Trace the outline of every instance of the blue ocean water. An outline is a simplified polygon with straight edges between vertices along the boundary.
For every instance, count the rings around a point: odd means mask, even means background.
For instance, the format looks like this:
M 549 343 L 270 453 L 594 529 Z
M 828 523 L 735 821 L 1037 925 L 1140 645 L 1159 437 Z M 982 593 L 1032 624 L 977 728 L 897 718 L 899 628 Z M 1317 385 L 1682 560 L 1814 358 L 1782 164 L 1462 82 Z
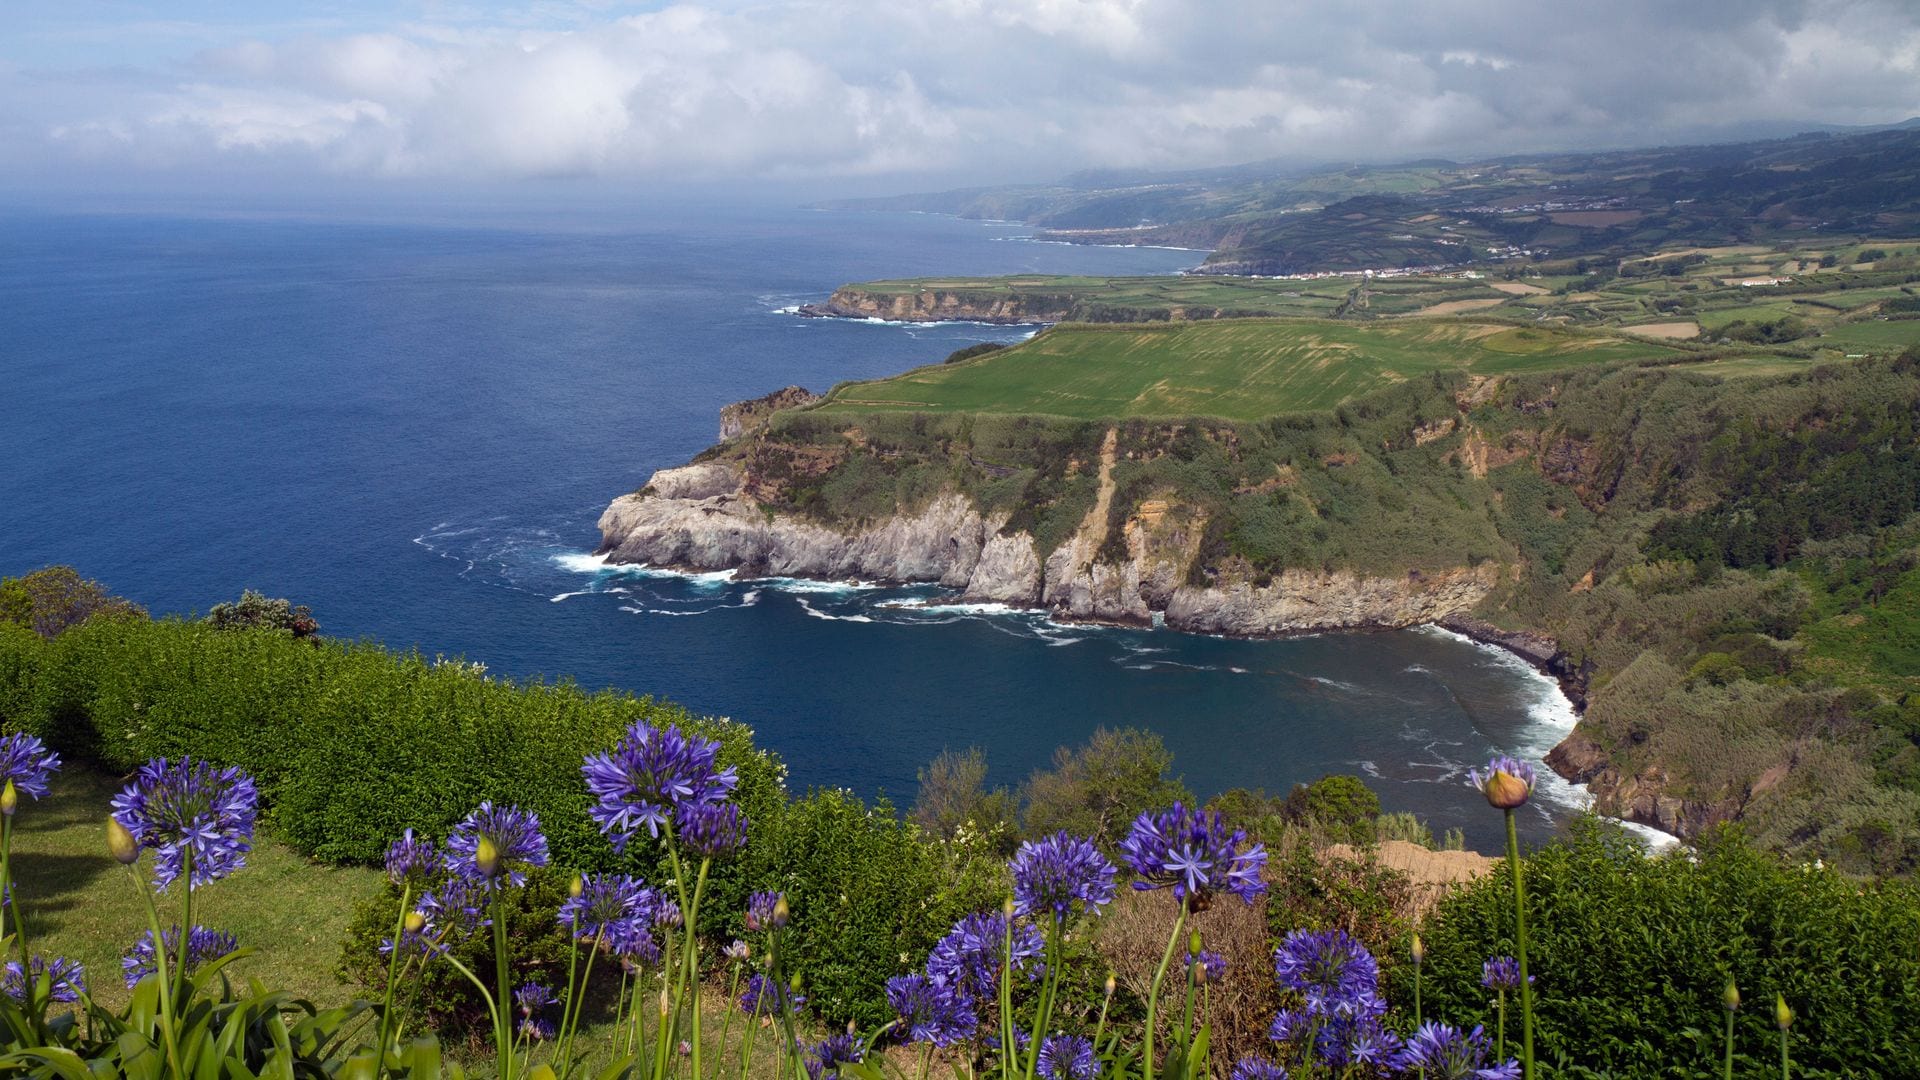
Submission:
M 997 779 L 1011 784 L 1099 726 L 1138 725 L 1161 732 L 1196 792 L 1243 786 L 1279 791 L 1331 771 L 1368 774 L 1390 809 L 1409 809 L 1491 851 L 1500 843 L 1497 819 L 1464 783 L 1464 769 L 1497 749 L 1539 757 L 1573 720 L 1554 687 L 1513 658 L 1433 630 L 1251 642 L 1052 624 L 1032 614 L 938 605 L 938 591 L 741 582 L 606 570 L 589 559 L 605 502 L 711 443 L 721 405 L 795 383 L 815 389 L 930 362 L 977 340 L 1015 340 L 1028 330 L 970 325 L 902 326 L 798 319 L 782 311 L 851 280 L 919 274 L 1177 272 L 1198 253 L 1030 243 L 1019 228 L 923 216 L 683 207 L 592 223 L 492 228 L 198 217 L 0 215 L 0 576 L 64 561 L 157 612 L 197 612 L 248 587 L 310 604 L 326 633 L 483 661 L 494 674 L 562 676 L 649 693 L 747 722 L 791 763 L 795 786 L 843 786 L 911 801 L 917 769 L 943 748 L 985 747 Z M 1556 781 L 1526 825 L 1537 839 L 1580 797 Z

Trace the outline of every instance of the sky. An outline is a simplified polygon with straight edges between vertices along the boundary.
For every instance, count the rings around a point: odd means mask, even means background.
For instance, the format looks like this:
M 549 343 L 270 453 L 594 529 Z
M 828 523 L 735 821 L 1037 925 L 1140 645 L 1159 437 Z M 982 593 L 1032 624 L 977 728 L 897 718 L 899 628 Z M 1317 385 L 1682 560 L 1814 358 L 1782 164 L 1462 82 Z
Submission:
M 1887 124 L 1920 115 L 1920 3 L 1915 0 L 1705 0 L 1569 4 L 1547 1 L 1298 3 L 1281 0 L 791 0 L 624 3 L 613 0 L 399 0 L 387 3 L 302 3 L 281 0 L 8 0 L 0 8 L 0 191 L 336 190 L 483 190 L 498 193 L 733 185 L 865 193 L 1046 180 L 1084 169 L 1183 169 L 1273 158 L 1302 165 L 1725 140 L 1826 126 Z

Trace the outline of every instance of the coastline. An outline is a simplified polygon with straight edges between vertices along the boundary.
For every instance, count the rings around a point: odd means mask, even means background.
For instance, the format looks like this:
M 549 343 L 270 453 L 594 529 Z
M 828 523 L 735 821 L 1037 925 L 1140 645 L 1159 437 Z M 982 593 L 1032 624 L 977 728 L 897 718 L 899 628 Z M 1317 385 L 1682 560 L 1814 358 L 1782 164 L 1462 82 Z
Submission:
M 1337 626 L 1260 634 L 1200 633 L 1206 636 L 1239 640 L 1277 640 L 1326 634 L 1424 630 L 1445 635 L 1514 659 L 1538 677 L 1551 683 L 1565 707 L 1566 723 L 1553 725 L 1553 744 L 1528 750 L 1566 792 L 1547 796 L 1570 809 L 1591 812 L 1593 799 L 1588 786 L 1555 766 L 1551 749 L 1573 731 L 1573 726 L 1586 707 L 1587 671 L 1574 666 L 1552 638 L 1538 632 L 1505 630 L 1483 620 L 1465 616 L 1449 616 L 1413 624 L 1360 627 Z M 776 589 L 811 584 L 792 591 L 857 590 L 927 586 L 926 581 L 844 580 L 791 575 L 742 576 L 737 569 L 714 570 L 614 561 L 603 551 L 554 557 L 557 564 L 580 573 L 610 572 L 682 578 L 693 581 L 769 586 Z M 1169 626 L 1158 616 L 1146 622 L 1095 617 L 1072 617 L 1042 604 L 963 604 L 979 614 L 1035 614 L 1060 627 L 1099 626 L 1136 630 L 1168 629 L 1185 635 L 1200 632 Z M 1635 819 L 1602 815 L 1641 838 L 1653 853 L 1686 843 L 1685 838 Z M 930 600 L 925 606 L 955 606 Z

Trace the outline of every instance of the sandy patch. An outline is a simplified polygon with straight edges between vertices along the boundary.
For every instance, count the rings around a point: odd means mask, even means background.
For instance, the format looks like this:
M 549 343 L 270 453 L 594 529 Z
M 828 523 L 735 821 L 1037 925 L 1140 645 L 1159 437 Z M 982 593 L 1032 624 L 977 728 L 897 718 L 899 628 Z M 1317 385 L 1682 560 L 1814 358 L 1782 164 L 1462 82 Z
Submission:
M 1505 303 L 1504 299 L 1470 299 L 1445 302 L 1422 309 L 1412 314 L 1425 316 L 1432 315 L 1447 315 L 1487 309 Z
M 1689 339 L 1699 336 L 1700 330 L 1698 323 L 1690 321 L 1674 321 L 1676 322 L 1653 323 L 1619 327 L 1624 332 L 1641 336 L 1665 339 Z
M 1498 283 L 1488 283 L 1489 287 L 1501 292 L 1518 296 L 1545 294 L 1550 291 L 1543 287 L 1517 282 L 1500 282 Z

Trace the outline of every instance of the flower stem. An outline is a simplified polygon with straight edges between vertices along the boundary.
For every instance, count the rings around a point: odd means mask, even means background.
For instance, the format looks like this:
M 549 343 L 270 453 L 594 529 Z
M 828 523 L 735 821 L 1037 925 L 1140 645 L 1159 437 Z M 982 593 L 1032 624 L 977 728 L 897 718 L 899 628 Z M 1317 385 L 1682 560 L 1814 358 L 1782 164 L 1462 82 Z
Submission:
M 601 949 L 604 932 L 604 927 L 596 935 L 590 946 L 587 962 L 577 988 L 574 986 L 572 969 L 574 961 L 570 959 L 568 1007 L 563 1011 L 563 1031 L 560 1044 L 561 1050 L 560 1059 L 565 1069 L 570 1069 L 572 1060 L 571 1047 L 583 1013 L 584 998 L 590 981 L 594 963 Z M 569 949 L 577 959 L 577 941 Z
M 192 849 L 190 845 L 182 845 L 183 858 L 181 880 L 184 884 L 183 897 L 183 912 L 178 944 L 178 962 L 174 974 L 175 980 L 183 986 L 187 983 L 189 948 L 191 938 L 193 897 L 193 864 Z M 190 999 L 179 1006 L 184 1014 Z M 180 989 L 175 988 L 173 992 L 177 995 Z M 156 941 L 156 950 L 160 945 Z
M 1534 1051 L 1534 1023 L 1530 976 L 1528 972 L 1528 940 L 1525 917 L 1525 896 L 1514 811 L 1508 808 L 1505 812 L 1508 862 L 1510 866 L 1515 912 L 1516 943 L 1522 1018 L 1522 1063 L 1524 1080 L 1535 1080 Z
M 1026 1080 L 1033 1080 L 1037 1067 L 1037 1057 L 1042 1040 L 1050 1022 L 1055 993 L 1057 988 L 1060 964 L 1059 951 L 1060 919 L 1050 920 L 1046 948 L 1047 976 L 1035 1008 L 1035 1014 L 1026 1066 L 1023 1074 Z
M 1505 993 L 1503 988 L 1496 991 L 1497 1038 L 1496 1059 L 1496 1064 L 1504 1063 L 1506 1059 Z
M 1142 1080 L 1151 1080 L 1155 1074 L 1154 1039 L 1157 1009 L 1159 994 L 1177 944 L 1180 940 L 1189 911 L 1189 898 L 1182 897 L 1180 911 L 1161 961 L 1151 984 L 1147 1006 L 1142 1065 Z
M 497 999 L 494 1010 L 495 1033 L 500 1080 L 513 1080 L 516 1076 L 510 1016 L 507 1009 L 511 994 L 504 898 L 504 891 L 496 880 L 492 887 L 492 913 Z
M 147 909 L 156 965 L 156 986 L 160 1001 L 162 1034 L 172 1076 L 185 1076 L 175 1034 L 167 957 L 156 905 L 150 885 L 129 865 L 129 873 L 133 875 Z
M 374 1080 L 379 1080 L 386 1073 L 386 1062 L 392 1029 L 394 992 L 398 974 L 399 959 L 402 949 L 402 942 L 411 893 L 411 879 L 403 885 L 394 929 L 378 1038 Z
M 1788 1031 L 1783 1027 L 1780 1031 L 1781 1057 L 1781 1072 L 1782 1080 L 1789 1080 L 1789 1074 L 1790 1064 L 1788 1044 Z
M 1732 1009 L 1726 1009 L 1726 1013 L 1723 1076 L 1724 1080 L 1732 1080 L 1733 1072 L 1734 1030 L 1734 1022 L 1735 1014 Z
M 711 857 L 702 858 L 691 903 L 684 912 L 686 939 L 685 952 L 687 999 L 691 1014 L 691 1064 L 693 1080 L 703 1080 L 702 1061 L 702 1026 L 701 989 L 698 956 L 697 917 L 711 863 Z

